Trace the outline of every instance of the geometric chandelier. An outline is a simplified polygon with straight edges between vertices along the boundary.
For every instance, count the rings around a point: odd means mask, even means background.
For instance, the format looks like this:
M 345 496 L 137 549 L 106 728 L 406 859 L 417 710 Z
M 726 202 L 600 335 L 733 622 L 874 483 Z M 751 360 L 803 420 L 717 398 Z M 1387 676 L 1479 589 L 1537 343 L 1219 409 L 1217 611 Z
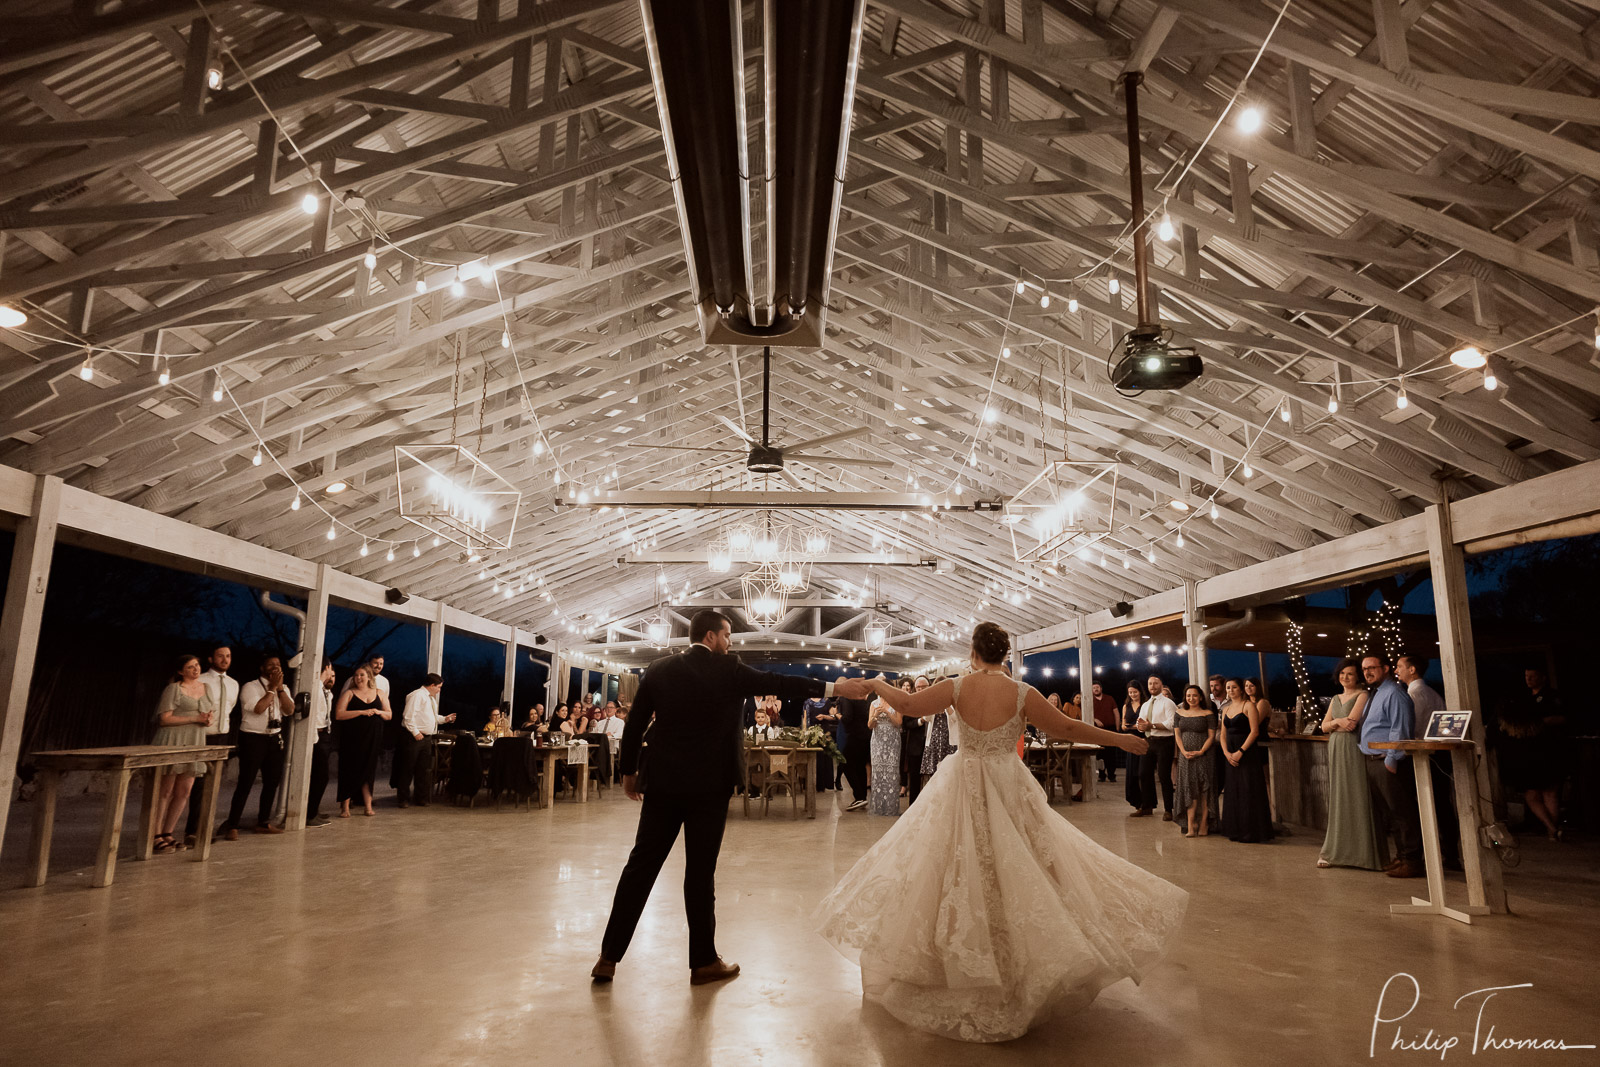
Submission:
M 479 549 L 507 549 L 512 544 L 520 507 L 521 492 L 465 446 L 455 444 L 395 446 L 398 506 L 400 517 L 475 554 Z
M 1077 462 L 1062 460 L 1047 462 L 1038 475 L 1005 502 L 1001 521 L 1009 528 L 1015 561 L 1056 564 L 1110 536 L 1117 503 L 1118 464 L 1114 462 Z M 1098 499 L 1090 498 L 1090 489 L 1097 490 Z

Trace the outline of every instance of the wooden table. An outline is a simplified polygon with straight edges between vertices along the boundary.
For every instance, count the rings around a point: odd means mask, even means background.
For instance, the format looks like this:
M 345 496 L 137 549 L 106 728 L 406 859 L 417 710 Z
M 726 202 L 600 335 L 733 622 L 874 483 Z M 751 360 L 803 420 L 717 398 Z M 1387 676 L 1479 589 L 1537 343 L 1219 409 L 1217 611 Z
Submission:
M 1035 771 L 1035 761 L 1029 761 L 1030 770 L 1042 777 L 1048 800 L 1053 802 L 1053 789 L 1050 783 L 1057 777 L 1062 777 L 1066 794 L 1070 799 L 1072 791 L 1070 780 L 1075 774 L 1084 800 L 1095 799 L 1097 795 L 1094 761 L 1102 750 L 1101 746 L 1091 744 L 1049 741 L 1043 743 L 1035 742 L 1026 746 L 1025 751 L 1029 756 L 1039 756 L 1042 760 Z M 1060 775 L 1063 765 L 1066 772 L 1064 776 Z
M 816 762 L 823 750 L 817 747 L 804 747 L 792 745 L 746 745 L 744 750 L 746 763 L 745 783 L 745 815 L 748 816 L 748 790 L 749 772 L 754 756 L 765 760 L 767 752 L 778 752 L 799 755 L 803 754 L 811 756 L 804 773 L 805 777 L 804 809 L 808 819 L 816 819 Z
M 553 803 L 555 778 L 558 762 L 566 762 L 571 745 L 550 746 L 535 746 L 534 750 L 543 761 L 540 786 L 539 805 L 541 809 L 550 807 Z M 577 786 L 579 801 L 586 803 L 588 777 L 586 768 L 585 773 L 578 776 L 579 780 Z
M 1466 739 L 1457 741 L 1424 741 L 1372 742 L 1371 747 L 1378 749 L 1395 749 L 1409 754 L 1415 777 L 1429 895 L 1429 899 L 1412 897 L 1411 904 L 1391 904 L 1391 914 L 1438 914 L 1470 925 L 1472 915 L 1491 914 L 1486 899 L 1478 848 L 1478 809 L 1474 792 L 1476 781 L 1472 760 L 1475 745 Z M 1429 754 L 1434 751 L 1448 751 L 1451 755 L 1458 821 L 1460 825 L 1462 861 L 1468 884 L 1469 903 L 1458 908 L 1445 906 L 1443 869 Z
M 135 746 L 37 752 L 30 757 L 39 770 L 41 790 L 35 804 L 28 885 L 39 886 L 46 882 L 60 774 L 75 770 L 108 772 L 109 777 L 101 836 L 92 887 L 105 887 L 113 883 L 129 784 L 134 771 L 148 771 L 143 792 L 143 803 L 136 859 L 145 860 L 153 854 L 156 799 L 164 767 L 197 762 L 210 763 L 203 790 L 195 859 L 203 861 L 209 858 L 223 766 L 232 750 L 232 745 L 200 746 Z

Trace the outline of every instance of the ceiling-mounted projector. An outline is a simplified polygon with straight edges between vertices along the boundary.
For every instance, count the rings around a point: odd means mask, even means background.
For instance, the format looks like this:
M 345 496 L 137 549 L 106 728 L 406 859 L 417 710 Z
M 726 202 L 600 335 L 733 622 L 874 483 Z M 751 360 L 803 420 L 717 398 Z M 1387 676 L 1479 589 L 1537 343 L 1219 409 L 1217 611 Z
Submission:
M 1135 393 L 1147 390 L 1168 390 L 1180 388 L 1203 374 L 1203 363 L 1193 347 L 1174 345 L 1171 331 L 1157 325 L 1142 324 L 1127 333 L 1118 348 L 1113 350 L 1112 358 L 1116 360 L 1110 374 L 1113 385 L 1122 393 Z

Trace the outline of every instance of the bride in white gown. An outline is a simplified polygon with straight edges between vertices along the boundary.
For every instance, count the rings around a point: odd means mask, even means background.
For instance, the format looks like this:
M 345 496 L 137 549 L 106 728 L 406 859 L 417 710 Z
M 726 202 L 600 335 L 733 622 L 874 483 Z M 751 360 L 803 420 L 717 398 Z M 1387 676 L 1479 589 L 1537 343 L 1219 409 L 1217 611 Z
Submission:
M 1010 639 L 995 623 L 981 623 L 973 633 L 972 674 L 911 694 L 877 681 L 877 694 L 903 716 L 919 717 L 954 708 L 948 719 L 957 751 L 944 761 L 918 800 L 852 868 L 818 907 L 819 931 L 846 956 L 860 962 L 864 995 L 909 1025 L 950 1038 L 986 1042 L 1014 1039 L 1059 1008 L 1085 1006 L 1105 987 L 1127 976 L 1137 980 L 1164 953 L 1169 936 L 1180 927 L 1188 893 L 1100 847 L 1054 810 L 1016 751 L 1025 718 L 1053 737 L 1143 752 L 1146 742 L 1135 735 L 1110 732 L 1062 715 L 1033 687 L 1010 679 L 1003 667 Z

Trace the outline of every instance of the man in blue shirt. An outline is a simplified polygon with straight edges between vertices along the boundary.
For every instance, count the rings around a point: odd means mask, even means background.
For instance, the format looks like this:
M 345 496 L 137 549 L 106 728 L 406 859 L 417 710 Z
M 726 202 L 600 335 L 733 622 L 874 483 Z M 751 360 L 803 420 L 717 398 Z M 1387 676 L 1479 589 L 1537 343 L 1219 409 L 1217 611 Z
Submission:
M 1381 828 L 1393 828 L 1397 855 L 1385 873 L 1398 878 L 1423 876 L 1420 817 L 1413 773 L 1406 753 L 1395 749 L 1373 749 L 1372 743 L 1412 740 L 1414 709 L 1407 691 L 1393 677 L 1389 658 L 1380 653 L 1364 656 L 1360 665 L 1371 694 L 1361 722 L 1358 745 L 1366 760 L 1367 777 L 1376 818 Z

